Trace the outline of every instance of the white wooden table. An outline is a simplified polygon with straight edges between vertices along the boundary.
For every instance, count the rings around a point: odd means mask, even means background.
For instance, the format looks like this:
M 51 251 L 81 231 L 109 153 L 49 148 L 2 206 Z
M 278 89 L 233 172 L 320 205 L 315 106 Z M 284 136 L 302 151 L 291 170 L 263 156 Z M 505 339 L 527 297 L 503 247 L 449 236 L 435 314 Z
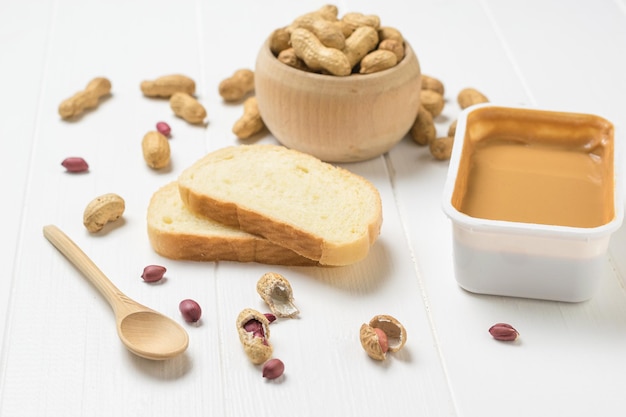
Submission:
M 441 194 L 448 163 L 433 160 L 426 149 L 406 138 L 386 155 L 367 162 L 343 165 L 375 183 L 383 199 L 384 222 L 380 238 L 366 261 L 343 268 L 274 267 L 258 264 L 174 262 L 155 255 L 147 240 L 145 214 L 150 194 L 208 151 L 239 143 L 230 130 L 242 106 L 224 104 L 217 93 L 218 83 L 239 68 L 253 68 L 258 47 L 273 29 L 325 4 L 321 1 L 191 1 L 1 0 L 0 9 L 0 113 L 2 214 L 0 300 L 0 416 L 349 416 L 624 416 L 626 381 L 626 229 L 614 234 L 607 261 L 612 267 L 592 300 L 574 304 L 470 294 L 458 288 L 453 275 L 450 224 L 441 209 Z M 455 95 L 464 87 L 477 87 L 495 103 L 598 114 L 612 121 L 625 140 L 626 102 L 626 0 L 473 0 L 357 1 L 337 1 L 340 13 L 351 11 L 378 14 L 384 24 L 398 27 L 416 50 L 423 72 L 445 82 L 447 104 L 436 125 L 441 136 L 459 111 Z M 79 244 L 123 292 L 185 324 L 191 338 L 185 355 L 166 362 L 153 362 L 130 355 L 117 338 L 111 309 L 93 287 L 42 236 L 42 225 L 55 223 Z M 277 356 L 286 363 L 285 376 L 268 382 L 243 354 L 234 325 L 237 313 L 246 306 L 267 311 L 254 286 L 259 277 L 267 271 L 282 272 L 292 283 L 301 318 L 273 323 L 271 339 Z M 167 73 L 185 73 L 197 81 L 199 99 L 208 110 L 208 126 L 196 128 L 173 116 L 166 101 L 143 98 L 138 83 Z M 392 314 L 405 325 L 409 337 L 405 348 L 381 364 L 369 359 L 359 344 L 358 327 L 376 314 Z M 58 104 L 97 75 L 111 79 L 113 95 L 75 123 L 59 120 Z M 82 210 L 93 197 L 111 191 L 125 197 L 127 207 L 123 220 L 99 235 L 90 235 L 82 225 Z M 164 172 L 149 170 L 141 157 L 140 138 L 160 119 L 172 124 L 172 167 Z M 186 325 L 179 316 L 178 301 L 193 297 L 204 307 L 200 326 Z M 516 344 L 493 341 L 486 329 L 499 320 L 513 324 L 522 335 Z M 139 276 L 148 263 L 167 266 L 167 280 L 161 285 L 146 285 Z M 59 164 L 67 156 L 83 156 L 90 164 L 89 174 L 68 175 Z M 269 134 L 255 142 L 276 142 Z

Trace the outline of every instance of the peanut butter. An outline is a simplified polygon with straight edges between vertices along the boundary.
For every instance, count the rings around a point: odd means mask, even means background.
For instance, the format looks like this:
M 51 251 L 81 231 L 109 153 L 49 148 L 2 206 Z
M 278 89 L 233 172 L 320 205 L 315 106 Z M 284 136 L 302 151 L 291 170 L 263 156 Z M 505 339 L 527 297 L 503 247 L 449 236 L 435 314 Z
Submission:
M 452 201 L 457 210 L 473 217 L 496 220 L 590 228 L 600 226 L 611 221 L 614 217 L 613 142 L 613 127 L 611 123 L 596 116 L 566 113 L 492 107 L 487 107 L 473 112 L 468 117 L 463 151 Z

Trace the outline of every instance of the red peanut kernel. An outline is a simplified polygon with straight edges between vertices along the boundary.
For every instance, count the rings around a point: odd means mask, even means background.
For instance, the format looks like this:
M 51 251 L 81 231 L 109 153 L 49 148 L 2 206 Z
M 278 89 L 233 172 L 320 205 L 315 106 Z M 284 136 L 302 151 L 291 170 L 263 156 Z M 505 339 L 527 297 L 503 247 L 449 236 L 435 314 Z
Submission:
M 512 341 L 516 340 L 519 335 L 519 332 L 509 324 L 505 323 L 497 323 L 489 328 L 489 332 L 494 339 L 501 341 Z
M 378 337 L 378 341 L 380 345 L 382 352 L 385 353 L 388 351 L 389 344 L 388 343 L 388 338 L 386 334 L 382 329 L 378 328 L 374 328 L 374 332 L 376 333 Z
M 200 305 L 195 301 L 190 299 L 186 299 L 181 301 L 179 305 L 179 309 L 185 321 L 191 323 L 195 323 L 200 319 L 202 312 Z
M 165 122 L 158 122 L 156 125 L 156 127 L 157 131 L 167 137 L 169 137 L 171 132 L 171 127 Z
M 61 165 L 69 172 L 74 173 L 78 173 L 87 171 L 89 167 L 87 163 L 83 158 L 79 157 L 68 157 L 62 161 Z
M 150 283 L 160 281 L 163 277 L 166 271 L 165 267 L 157 265 L 149 265 L 145 267 L 141 276 L 145 281 Z
M 284 370 L 284 363 L 280 359 L 274 358 L 268 361 L 263 365 L 262 374 L 264 378 L 271 379 L 275 379 L 279 377 L 283 374 Z

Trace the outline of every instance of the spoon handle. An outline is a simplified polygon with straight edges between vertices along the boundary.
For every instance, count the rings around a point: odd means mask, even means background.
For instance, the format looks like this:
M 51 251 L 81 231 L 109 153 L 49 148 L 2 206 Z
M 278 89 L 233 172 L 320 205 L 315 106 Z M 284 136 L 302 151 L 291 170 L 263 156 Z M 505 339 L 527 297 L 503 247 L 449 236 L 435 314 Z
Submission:
M 57 249 L 80 271 L 81 271 L 106 299 L 115 311 L 123 305 L 120 301 L 127 298 L 105 275 L 85 253 L 62 231 L 57 227 L 53 225 L 48 225 L 43 228 L 44 237 Z

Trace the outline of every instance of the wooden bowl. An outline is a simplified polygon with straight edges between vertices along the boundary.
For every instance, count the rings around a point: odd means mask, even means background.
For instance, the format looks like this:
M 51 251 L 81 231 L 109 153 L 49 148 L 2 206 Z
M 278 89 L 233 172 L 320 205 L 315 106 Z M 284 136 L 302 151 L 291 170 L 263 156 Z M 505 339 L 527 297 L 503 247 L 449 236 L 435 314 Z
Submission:
M 415 120 L 420 102 L 421 72 L 417 58 L 409 44 L 405 44 L 406 53 L 402 61 L 393 68 L 373 74 L 354 74 L 344 77 L 311 73 L 293 68 L 280 62 L 271 52 L 267 40 L 258 53 L 255 71 L 255 91 L 261 116 L 271 133 L 285 146 L 310 154 L 328 162 L 351 162 L 367 160 L 387 152 L 407 134 Z

